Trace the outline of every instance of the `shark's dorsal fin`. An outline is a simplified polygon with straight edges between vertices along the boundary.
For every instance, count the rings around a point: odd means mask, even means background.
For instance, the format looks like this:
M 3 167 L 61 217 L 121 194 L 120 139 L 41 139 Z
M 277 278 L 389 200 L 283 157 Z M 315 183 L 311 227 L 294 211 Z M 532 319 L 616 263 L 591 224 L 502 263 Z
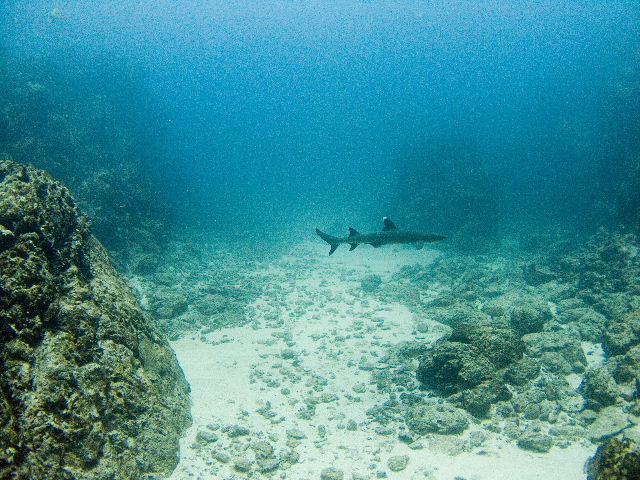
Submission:
M 359 235 L 359 232 L 355 229 L 351 227 L 349 227 L 349 237 L 352 237 L 356 235 Z
M 384 226 L 382 231 L 397 230 L 397 228 L 393 221 L 387 217 L 385 217 L 383 219 Z

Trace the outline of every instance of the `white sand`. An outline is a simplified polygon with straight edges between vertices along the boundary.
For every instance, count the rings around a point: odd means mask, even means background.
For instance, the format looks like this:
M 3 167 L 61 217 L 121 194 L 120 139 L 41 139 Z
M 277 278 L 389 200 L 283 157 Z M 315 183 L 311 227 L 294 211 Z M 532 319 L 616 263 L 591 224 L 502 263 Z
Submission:
M 416 338 L 413 314 L 401 304 L 384 304 L 362 295 L 356 288 L 364 274 L 374 272 L 387 277 L 404 265 L 427 264 L 433 252 L 398 249 L 362 249 L 348 253 L 344 248 L 328 259 L 322 245 L 303 246 L 290 257 L 280 259 L 265 272 L 272 281 L 266 292 L 255 302 L 251 315 L 255 322 L 247 326 L 222 330 L 197 338 L 184 338 L 172 344 L 192 389 L 194 424 L 181 443 L 181 461 L 171 479 L 247 478 L 251 474 L 234 472 L 231 463 L 223 464 L 212 458 L 211 450 L 226 450 L 232 442 L 218 429 L 220 440 L 203 448 L 197 446 L 195 435 L 209 424 L 240 425 L 249 428 L 251 440 L 266 439 L 279 451 L 286 450 L 287 430 L 295 428 L 307 435 L 294 447 L 300 458 L 298 463 L 270 474 L 276 479 L 319 479 L 321 469 L 330 466 L 341 468 L 349 480 L 355 472 L 366 478 L 376 478 L 376 472 L 385 471 L 392 479 L 423 479 L 452 480 L 456 477 L 472 480 L 584 479 L 583 465 L 595 448 L 590 445 L 574 445 L 565 449 L 554 447 L 547 455 L 526 452 L 496 436 L 488 439 L 482 447 L 462 448 L 465 442 L 455 437 L 435 437 L 421 441 L 425 448 L 415 450 L 398 441 L 396 434 L 385 435 L 375 431 L 380 425 L 368 422 L 366 410 L 389 399 L 388 394 L 379 393 L 370 381 L 371 368 L 383 370 L 385 366 L 379 362 L 391 344 Z M 306 398 L 335 393 L 335 400 L 317 405 L 315 415 L 305 421 L 296 415 Z M 407 469 L 392 473 L 387 466 L 388 457 L 407 454 L 410 458 Z M 275 414 L 272 419 L 255 411 L 268 403 Z M 440 334 L 436 328 L 421 336 L 426 340 L 434 340 Z M 355 393 L 352 387 L 363 382 L 365 392 Z M 355 431 L 345 428 L 349 421 L 356 422 Z M 318 426 L 326 427 L 326 436 L 321 437 Z

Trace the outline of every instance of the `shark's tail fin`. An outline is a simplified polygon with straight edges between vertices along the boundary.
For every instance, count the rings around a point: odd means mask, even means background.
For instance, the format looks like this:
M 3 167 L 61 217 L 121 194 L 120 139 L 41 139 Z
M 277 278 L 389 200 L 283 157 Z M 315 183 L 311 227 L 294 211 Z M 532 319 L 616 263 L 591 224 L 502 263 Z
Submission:
M 316 229 L 316 233 L 326 242 L 330 245 L 330 248 L 329 255 L 333 254 L 335 250 L 336 250 L 340 243 L 339 239 L 336 237 L 327 234 L 321 231 L 317 228 Z

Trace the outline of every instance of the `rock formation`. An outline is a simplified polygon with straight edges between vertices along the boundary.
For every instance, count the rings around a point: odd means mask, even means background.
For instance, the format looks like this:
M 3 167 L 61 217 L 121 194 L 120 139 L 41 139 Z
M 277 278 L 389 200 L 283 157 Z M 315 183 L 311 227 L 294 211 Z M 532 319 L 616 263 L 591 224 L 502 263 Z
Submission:
M 88 220 L 80 211 L 67 189 L 44 172 L 5 159 L 0 166 L 0 478 L 27 479 L 148 479 L 170 473 L 178 461 L 178 437 L 190 423 L 188 385 L 168 344 L 152 325 L 146 322 L 128 285 L 112 268 L 106 251 L 91 234 Z

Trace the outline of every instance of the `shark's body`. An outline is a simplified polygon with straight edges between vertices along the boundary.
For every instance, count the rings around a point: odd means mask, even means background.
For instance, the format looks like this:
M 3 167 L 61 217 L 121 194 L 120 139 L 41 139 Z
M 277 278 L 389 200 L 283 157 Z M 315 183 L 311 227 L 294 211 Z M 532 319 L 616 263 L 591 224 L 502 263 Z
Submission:
M 360 244 L 369 244 L 376 248 L 388 244 L 415 244 L 419 249 L 425 243 L 437 242 L 445 239 L 446 237 L 439 235 L 427 234 L 418 232 L 404 231 L 397 229 L 393 221 L 386 217 L 383 218 L 384 226 L 382 231 L 371 233 L 361 233 L 352 228 L 349 228 L 349 236 L 345 237 L 335 237 L 327 234 L 316 228 L 316 233 L 325 241 L 330 245 L 329 256 L 333 253 L 340 244 L 350 244 L 350 251 L 355 249 Z

